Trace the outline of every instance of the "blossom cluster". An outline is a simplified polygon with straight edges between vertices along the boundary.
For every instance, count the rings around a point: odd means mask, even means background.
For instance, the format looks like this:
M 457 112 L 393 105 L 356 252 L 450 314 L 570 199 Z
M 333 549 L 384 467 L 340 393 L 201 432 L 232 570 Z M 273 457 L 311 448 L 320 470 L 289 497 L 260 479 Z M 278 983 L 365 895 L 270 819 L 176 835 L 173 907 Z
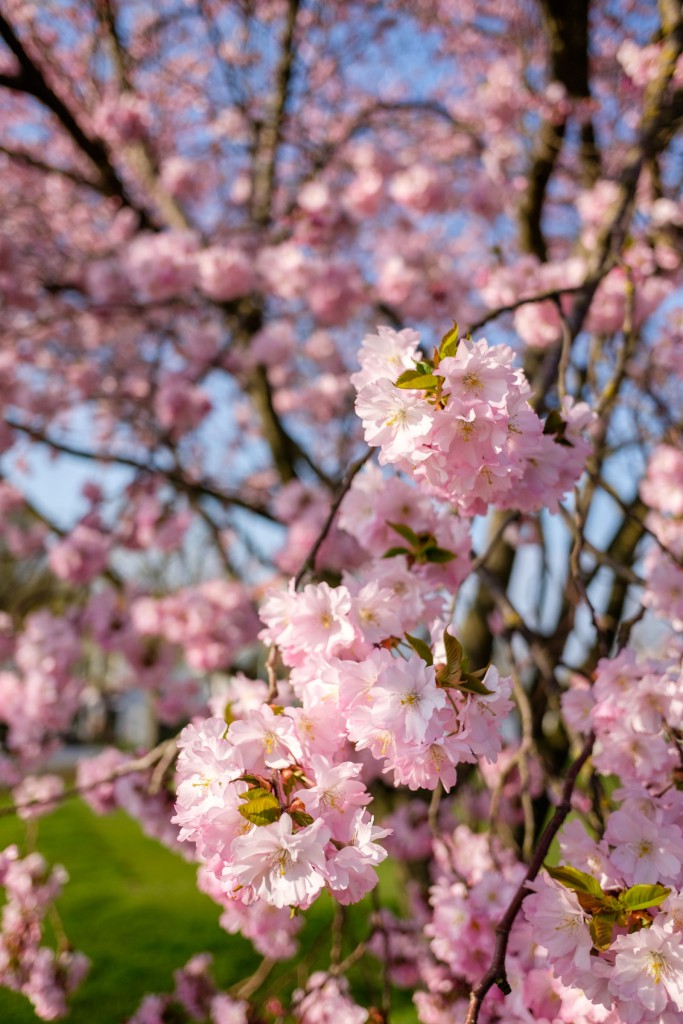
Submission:
M 212 960 L 211 954 L 197 954 L 181 969 L 174 972 L 174 992 L 169 995 L 147 995 L 127 1024 L 164 1024 L 170 1019 L 189 1024 L 196 1022 L 212 1024 L 247 1024 L 248 1004 L 243 1000 L 232 998 L 229 994 L 219 991 L 212 978 L 210 971 Z
M 38 1016 L 48 1021 L 66 1015 L 66 996 L 82 982 L 90 963 L 84 955 L 66 948 L 56 951 L 41 942 L 43 935 L 43 921 L 68 877 L 61 865 L 51 869 L 39 853 L 31 853 L 22 859 L 16 846 L 11 846 L 0 852 L 0 885 L 5 889 L 6 901 L 2 909 L 2 927 L 0 933 L 0 984 L 29 998 Z
M 433 363 L 427 362 L 419 349 L 420 336 L 410 328 L 400 331 L 380 326 L 377 335 L 365 337 L 360 353 L 361 370 L 351 377 L 357 389 L 356 410 L 363 423 L 366 443 L 380 448 L 379 463 L 394 465 L 412 475 L 427 493 L 451 502 L 466 515 L 484 514 L 490 506 L 530 511 L 545 507 L 556 512 L 560 499 L 581 475 L 591 445 L 585 434 L 594 417 L 587 405 L 564 398 L 561 408 L 543 422 L 530 405 L 531 390 L 522 370 L 514 366 L 514 351 L 506 345 L 491 346 L 484 340 L 457 339 L 457 329 L 446 335 Z
M 575 731 L 587 733 L 592 730 L 596 736 L 596 748 L 592 763 L 604 774 L 614 774 L 625 783 L 657 788 L 670 785 L 673 773 L 680 767 L 680 726 L 683 719 L 683 676 L 680 652 L 672 652 L 668 659 L 640 657 L 628 646 L 612 659 L 601 659 L 597 666 L 593 685 L 589 687 L 586 681 L 576 676 L 573 687 L 563 695 L 562 702 L 565 718 Z
M 83 650 L 74 615 L 58 617 L 47 611 L 38 611 L 28 617 L 23 630 L 14 643 L 11 639 L 8 645 L 14 656 L 16 671 L 0 671 L 0 721 L 8 727 L 7 746 L 28 764 L 44 752 L 49 746 L 54 736 L 67 728 L 79 705 L 83 684 L 76 672 L 76 663 Z
M 388 772 L 396 785 L 416 789 L 452 788 L 458 763 L 495 758 L 500 748 L 499 722 L 510 710 L 510 684 L 491 667 L 483 678 L 465 672 L 458 643 L 446 630 L 430 644 L 411 635 L 428 605 L 434 583 L 408 572 L 405 554 L 372 563 L 380 575 L 332 587 L 324 583 L 272 594 L 262 606 L 263 640 L 276 648 L 291 673 L 278 698 L 289 703 L 234 701 L 222 698 L 213 705 L 230 713 L 187 726 L 180 738 L 176 816 L 181 840 L 193 840 L 202 863 L 202 885 L 226 907 L 226 923 L 230 928 L 232 900 L 248 907 L 259 899 L 277 908 L 306 907 L 326 888 L 341 904 L 356 902 L 377 883 L 374 868 L 387 854 L 376 842 L 388 833 L 376 827 L 366 808 L 372 798 L 361 778 Z
M 683 1009 L 683 958 L 681 934 L 683 927 L 683 803 L 677 790 L 660 799 L 638 786 L 626 786 L 615 795 L 623 800 L 619 809 L 609 816 L 604 837 L 596 843 L 577 821 L 566 827 L 561 842 L 563 859 L 580 866 L 565 873 L 552 871 L 536 883 L 534 893 L 523 906 L 534 937 L 551 966 L 554 975 L 570 988 L 583 991 L 593 1006 L 593 1019 L 612 1019 L 604 1011 L 613 1012 L 617 1020 L 630 1024 L 653 1022 L 664 1024 L 678 1020 Z
M 324 755 L 305 754 L 296 722 L 288 714 L 276 714 L 267 703 L 226 727 L 225 720 L 215 718 L 186 728 L 181 736 L 181 754 L 179 758 L 176 821 L 181 826 L 180 840 L 192 839 L 213 880 L 204 882 L 247 905 L 258 899 L 277 907 L 308 907 L 326 886 L 344 902 L 356 901 L 377 883 L 373 869 L 387 854 L 376 842 L 386 834 L 363 809 L 371 798 L 357 777 L 361 766 L 344 761 L 334 766 Z
M 644 570 L 646 583 L 643 598 L 643 604 L 670 622 L 671 626 L 680 632 L 683 628 L 683 453 L 673 446 L 662 444 L 655 448 L 649 460 L 646 475 L 641 483 L 640 492 L 652 511 L 648 512 L 647 523 L 657 541 L 649 546 L 645 559 Z

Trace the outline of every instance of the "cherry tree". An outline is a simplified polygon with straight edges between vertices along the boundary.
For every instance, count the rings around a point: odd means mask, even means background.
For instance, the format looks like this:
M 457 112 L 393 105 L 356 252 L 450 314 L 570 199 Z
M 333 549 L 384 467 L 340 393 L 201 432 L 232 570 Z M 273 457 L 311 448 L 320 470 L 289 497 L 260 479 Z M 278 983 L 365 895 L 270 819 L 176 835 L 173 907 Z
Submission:
M 0 4 L 0 281 L 2 285 L 0 551 L 8 582 L 0 591 L 0 781 L 12 794 L 0 811 L 31 821 L 77 795 L 101 815 L 121 806 L 151 835 L 198 864 L 198 886 L 218 903 L 225 932 L 245 935 L 264 958 L 262 968 L 229 993 L 217 990 L 202 950 L 178 973 L 173 996 L 148 995 L 130 1022 L 296 1020 L 388 1021 L 392 986 L 408 987 L 423 1024 L 553 1021 L 581 1024 L 673 1024 L 683 1011 L 683 644 L 683 501 L 681 313 L 683 14 L 679 0 L 423 0 L 419 3 L 292 0 L 3 0 Z M 10 847 L 0 853 L 0 882 L 6 893 L 0 936 L 0 984 L 26 994 L 42 1019 L 58 1018 L 89 967 L 85 955 L 44 943 L 43 922 L 67 878 L 37 852 Z M 140 690 L 167 738 L 130 754 L 112 744 L 81 762 L 71 787 L 49 768 L 85 705 L 127 690 Z M 300 931 L 307 909 L 322 896 L 336 905 L 328 966 L 308 973 Z M 277 1012 L 266 1004 L 263 983 L 273 962 L 299 957 L 301 985 Z M 404 917 L 393 916 L 377 895 L 378 866 L 386 861 L 408 881 Z M 348 973 L 364 956 L 382 963 L 374 1005 L 358 1005 Z M 366 935 L 353 946 L 343 907 L 368 899 Z

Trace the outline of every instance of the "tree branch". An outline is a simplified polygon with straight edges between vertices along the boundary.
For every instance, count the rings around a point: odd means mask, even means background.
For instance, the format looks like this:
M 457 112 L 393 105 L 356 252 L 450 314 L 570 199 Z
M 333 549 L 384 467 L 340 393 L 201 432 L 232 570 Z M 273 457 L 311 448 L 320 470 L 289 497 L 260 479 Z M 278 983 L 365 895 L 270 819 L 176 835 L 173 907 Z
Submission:
M 338 489 L 337 494 L 331 505 L 328 515 L 311 549 L 295 579 L 295 589 L 297 589 L 306 573 L 314 568 L 317 555 L 330 530 L 336 515 L 345 496 L 349 490 L 356 475 L 369 460 L 373 454 L 373 449 L 369 449 L 366 453 L 351 466 L 345 475 Z
M 144 755 L 120 765 L 105 777 L 85 785 L 74 785 L 63 790 L 59 797 L 52 796 L 44 799 L 34 799 L 18 805 L 12 804 L 0 807 L 0 818 L 14 815 L 20 810 L 43 805 L 79 796 L 91 791 L 104 784 L 133 773 L 144 771 L 162 763 L 167 768 L 177 751 L 177 736 L 163 741 Z M 154 792 L 151 787 L 157 783 L 150 781 L 150 792 Z
M 588 64 L 588 16 L 589 0 L 539 0 L 550 44 L 550 78 L 562 84 L 571 98 L 582 99 L 589 97 Z M 547 249 L 541 223 L 548 185 L 563 146 L 568 116 L 559 121 L 545 120 L 541 125 L 529 174 L 527 190 L 520 208 L 520 242 L 523 250 L 534 254 L 544 263 L 547 258 Z M 587 155 L 592 139 L 592 173 L 594 177 L 598 158 L 592 127 L 586 132 L 583 147 Z
M 271 206 L 280 144 L 293 73 L 295 58 L 295 34 L 301 0 L 288 0 L 287 15 L 281 45 L 280 60 L 276 70 L 274 94 L 272 98 L 270 112 L 266 122 L 261 125 L 257 133 L 253 179 L 251 211 L 254 222 L 261 226 L 268 226 L 271 216 Z
M 275 516 L 262 504 L 249 501 L 237 493 L 220 490 L 208 481 L 187 479 L 179 470 L 147 464 L 133 457 L 104 452 L 94 452 L 59 441 L 39 430 L 20 423 L 12 418 L 6 417 L 5 422 L 13 429 L 49 447 L 55 451 L 75 457 L 106 464 L 115 464 L 131 468 L 146 474 L 161 476 L 179 490 L 191 495 L 203 496 L 214 499 L 225 505 L 234 505 L 274 522 L 278 522 Z
M 0 75 L 0 85 L 33 96 L 56 117 L 76 145 L 88 158 L 97 170 L 99 178 L 99 190 L 105 195 L 118 197 L 138 215 L 141 227 L 156 231 L 156 226 L 146 211 L 135 203 L 111 161 L 106 148 L 101 140 L 92 138 L 84 131 L 67 105 L 49 85 L 41 69 L 30 56 L 8 20 L 0 12 L 0 36 L 17 59 L 21 71 L 15 76 Z

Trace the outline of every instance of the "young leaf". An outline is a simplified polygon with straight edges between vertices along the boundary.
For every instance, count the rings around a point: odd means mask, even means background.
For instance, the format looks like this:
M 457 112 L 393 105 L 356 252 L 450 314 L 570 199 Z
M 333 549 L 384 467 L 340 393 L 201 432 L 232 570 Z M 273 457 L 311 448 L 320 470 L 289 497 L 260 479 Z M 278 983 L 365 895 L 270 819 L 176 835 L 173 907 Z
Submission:
M 445 629 L 443 635 L 446 657 L 447 670 L 449 675 L 460 670 L 462 664 L 463 654 L 463 650 L 462 646 L 456 638 Z
M 406 639 L 410 645 L 421 658 L 425 661 L 427 665 L 433 665 L 433 656 L 430 647 L 424 640 L 406 633 Z
M 443 336 L 439 348 L 439 355 L 440 359 L 455 355 L 457 351 L 458 341 L 458 325 L 455 321 L 452 327 Z
M 600 914 L 592 918 L 589 927 L 592 940 L 595 948 L 601 951 L 607 949 L 611 945 L 613 930 L 616 923 L 616 915 L 612 914 Z
M 619 895 L 618 900 L 622 907 L 629 911 L 643 910 L 660 904 L 670 895 L 671 889 L 658 884 L 639 884 L 631 887 Z
M 457 684 L 457 688 L 466 693 L 474 694 L 483 696 L 490 695 L 494 692 L 488 689 L 474 674 L 468 673 L 464 673 Z
M 424 373 L 417 369 L 415 370 L 406 370 L 399 376 L 395 382 L 396 387 L 402 389 L 427 390 L 437 386 L 442 379 L 432 373 Z
M 430 546 L 424 550 L 423 555 L 424 560 L 430 563 L 447 563 L 456 558 L 455 554 L 445 549 L 435 546 Z
M 384 559 L 392 557 L 399 555 L 409 555 L 412 553 L 406 548 L 397 546 L 389 548 L 382 556 Z
M 282 813 L 277 798 L 272 794 L 265 793 L 265 795 L 249 800 L 242 806 L 238 808 L 239 813 L 248 821 L 258 826 L 262 826 L 270 824 L 278 820 Z
M 545 869 L 551 878 L 559 882 L 566 887 L 578 893 L 586 893 L 602 899 L 605 895 L 597 880 L 591 876 L 577 869 L 570 866 L 564 867 L 565 866 L 552 867 L 544 865 Z
M 612 896 L 599 897 L 585 892 L 577 891 L 576 895 L 582 910 L 592 915 L 608 912 L 618 913 L 620 909 L 618 902 Z
M 301 811 L 293 811 L 291 814 L 292 819 L 298 826 L 303 827 L 313 824 L 314 818 L 305 812 Z
M 255 787 L 248 790 L 240 796 L 243 801 L 251 802 L 266 797 L 271 797 L 277 805 L 277 800 L 271 792 L 261 787 Z
M 414 548 L 420 547 L 420 541 L 417 535 L 410 527 L 405 524 L 391 522 L 387 521 L 387 525 L 405 540 Z

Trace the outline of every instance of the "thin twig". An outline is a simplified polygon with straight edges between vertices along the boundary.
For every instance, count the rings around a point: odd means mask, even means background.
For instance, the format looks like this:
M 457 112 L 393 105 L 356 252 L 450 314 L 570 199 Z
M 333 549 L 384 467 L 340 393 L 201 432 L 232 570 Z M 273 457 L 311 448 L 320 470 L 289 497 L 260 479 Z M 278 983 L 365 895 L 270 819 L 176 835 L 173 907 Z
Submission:
M 483 327 L 491 321 L 506 313 L 513 312 L 525 305 L 552 300 L 559 300 L 560 296 L 574 294 L 582 290 L 585 286 L 585 282 L 579 285 L 558 289 L 553 289 L 530 296 L 518 299 L 513 302 L 500 306 L 492 310 L 479 320 L 469 326 L 469 333 L 473 333 Z
M 207 480 L 186 478 L 180 471 L 173 468 L 148 464 L 132 456 L 107 452 L 90 451 L 53 438 L 41 430 L 7 417 L 4 422 L 12 429 L 18 431 L 58 452 L 91 461 L 125 466 L 143 473 L 163 477 L 169 484 L 186 493 L 212 498 L 224 505 L 233 505 L 254 513 L 269 520 L 277 522 L 276 518 L 265 506 L 246 500 L 242 495 L 221 490 Z
M 557 382 L 558 396 L 561 401 L 567 396 L 567 377 L 570 361 L 573 338 L 571 328 L 566 316 L 558 299 L 554 299 L 561 325 L 561 346 L 559 363 L 558 368 L 558 378 Z
M 178 748 L 176 740 L 169 742 L 154 768 L 148 788 L 149 795 L 155 795 L 159 793 L 162 787 L 167 772 L 177 757 L 178 753 Z
M 327 517 L 319 533 L 294 581 L 295 590 L 299 587 L 306 573 L 314 569 L 316 558 L 321 547 L 327 537 L 340 506 L 355 477 L 372 456 L 374 449 L 369 449 L 361 458 L 351 465 L 344 477 L 339 488 L 336 496 L 332 503 Z
M 433 838 L 437 837 L 439 833 L 438 824 L 438 817 L 442 794 L 443 790 L 440 780 L 433 791 L 429 806 L 428 815 L 428 823 Z
M 330 968 L 338 967 L 341 962 L 342 956 L 344 924 L 345 924 L 345 909 L 341 904 L 337 903 L 335 905 L 331 931 Z
M 20 810 L 52 803 L 79 796 L 95 789 L 104 784 L 115 781 L 123 776 L 147 770 L 169 756 L 169 751 L 174 757 L 177 750 L 177 737 L 173 737 L 162 742 L 144 755 L 119 766 L 106 776 L 85 785 L 77 785 L 65 788 L 58 798 L 53 797 L 35 799 L 19 804 L 10 804 L 0 808 L 0 818 L 16 814 Z
M 234 986 L 229 991 L 230 995 L 238 999 L 247 999 L 263 984 L 275 965 L 276 961 L 267 957 L 264 957 L 257 969 L 248 978 Z
M 332 965 L 328 972 L 331 976 L 336 977 L 344 974 L 365 954 L 367 947 L 367 941 L 363 940 L 338 965 Z
M 496 529 L 485 550 L 479 555 L 473 558 L 469 571 L 474 573 L 484 566 L 498 543 L 509 526 L 521 518 L 521 513 L 517 512 L 513 512 L 501 522 L 500 526 Z
M 272 704 L 277 697 L 278 683 L 276 671 L 276 664 L 278 651 L 277 646 L 273 644 L 270 649 L 265 665 L 265 668 L 268 680 L 268 690 L 266 700 L 266 704 Z

